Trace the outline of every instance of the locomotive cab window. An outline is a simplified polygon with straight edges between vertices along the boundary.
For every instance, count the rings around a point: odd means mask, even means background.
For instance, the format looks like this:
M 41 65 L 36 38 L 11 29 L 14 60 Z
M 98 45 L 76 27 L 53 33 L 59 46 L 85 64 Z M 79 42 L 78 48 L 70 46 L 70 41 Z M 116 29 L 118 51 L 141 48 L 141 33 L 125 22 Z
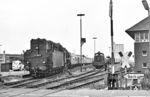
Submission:
M 102 53 L 96 53 L 94 59 L 94 61 L 100 62 L 99 61 L 103 60 L 104 56 Z
M 95 56 L 94 60 L 95 59 L 94 61 L 100 61 L 100 57 L 99 56 Z

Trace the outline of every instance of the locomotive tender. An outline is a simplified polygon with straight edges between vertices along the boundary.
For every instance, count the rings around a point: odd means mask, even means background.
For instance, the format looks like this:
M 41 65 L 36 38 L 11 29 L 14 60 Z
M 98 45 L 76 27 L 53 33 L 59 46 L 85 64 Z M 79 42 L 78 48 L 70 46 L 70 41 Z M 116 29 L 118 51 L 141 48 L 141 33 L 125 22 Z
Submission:
M 40 77 L 42 77 L 50 75 L 54 73 L 58 73 L 62 71 L 65 66 L 65 65 L 69 64 L 69 63 L 68 59 L 70 55 L 69 54 L 69 53 L 65 48 L 60 45 L 62 44 L 51 42 L 53 41 L 47 41 L 46 39 L 42 39 L 38 38 L 39 39 L 32 39 L 31 41 L 30 50 L 28 50 L 24 53 L 24 57 L 25 61 L 27 67 L 29 67 L 29 69 L 31 76 Z
M 45 77 L 54 74 L 62 72 L 65 68 L 69 69 L 67 68 L 75 67 L 75 66 L 80 64 L 80 56 L 73 54 L 68 52 L 66 48 L 64 48 L 61 44 L 57 43 L 55 43 L 49 40 L 43 39 L 37 38 L 39 39 L 33 39 L 31 40 L 30 49 L 25 52 L 24 55 L 24 61 L 26 66 L 25 67 L 29 69 L 31 76 L 36 77 Z M 81 60 L 84 61 L 81 63 L 92 63 L 92 59 L 85 57 Z

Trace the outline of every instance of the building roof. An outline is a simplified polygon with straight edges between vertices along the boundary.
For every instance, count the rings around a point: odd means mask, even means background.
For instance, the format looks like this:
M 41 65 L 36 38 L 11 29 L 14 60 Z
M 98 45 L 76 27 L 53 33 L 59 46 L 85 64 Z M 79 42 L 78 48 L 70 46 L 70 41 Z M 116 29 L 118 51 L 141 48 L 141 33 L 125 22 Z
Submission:
M 6 60 L 12 61 L 13 60 L 24 60 L 23 54 L 5 54 Z M 4 60 L 4 54 L 0 54 L 0 60 Z
M 129 34 L 134 40 L 134 32 L 141 31 L 149 30 L 150 26 L 150 16 L 148 17 L 147 17 L 139 22 L 133 26 L 126 30 L 127 34 Z

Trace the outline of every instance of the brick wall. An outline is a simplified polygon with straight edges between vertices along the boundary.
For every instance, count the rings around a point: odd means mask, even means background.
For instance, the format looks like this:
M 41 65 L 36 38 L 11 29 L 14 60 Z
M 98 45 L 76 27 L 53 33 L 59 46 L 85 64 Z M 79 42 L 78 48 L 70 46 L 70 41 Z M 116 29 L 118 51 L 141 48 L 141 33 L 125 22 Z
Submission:
M 144 42 L 140 43 L 134 43 L 134 47 L 135 59 L 135 68 L 134 68 L 136 72 L 139 71 L 141 71 L 143 74 L 146 68 L 143 68 L 142 65 L 143 63 L 147 63 L 147 66 L 150 67 L 150 54 L 149 50 L 150 46 L 149 48 L 149 42 Z M 147 51 L 147 56 L 143 56 L 142 53 L 143 50 Z

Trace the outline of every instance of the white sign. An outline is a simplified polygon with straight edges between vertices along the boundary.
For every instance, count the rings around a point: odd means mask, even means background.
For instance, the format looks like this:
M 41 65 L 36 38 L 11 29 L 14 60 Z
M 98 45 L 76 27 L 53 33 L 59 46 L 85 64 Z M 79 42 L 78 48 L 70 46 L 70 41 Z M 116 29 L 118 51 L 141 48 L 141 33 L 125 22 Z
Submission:
M 143 75 L 145 74 L 126 74 L 124 77 L 128 79 L 138 79 L 145 76 Z

